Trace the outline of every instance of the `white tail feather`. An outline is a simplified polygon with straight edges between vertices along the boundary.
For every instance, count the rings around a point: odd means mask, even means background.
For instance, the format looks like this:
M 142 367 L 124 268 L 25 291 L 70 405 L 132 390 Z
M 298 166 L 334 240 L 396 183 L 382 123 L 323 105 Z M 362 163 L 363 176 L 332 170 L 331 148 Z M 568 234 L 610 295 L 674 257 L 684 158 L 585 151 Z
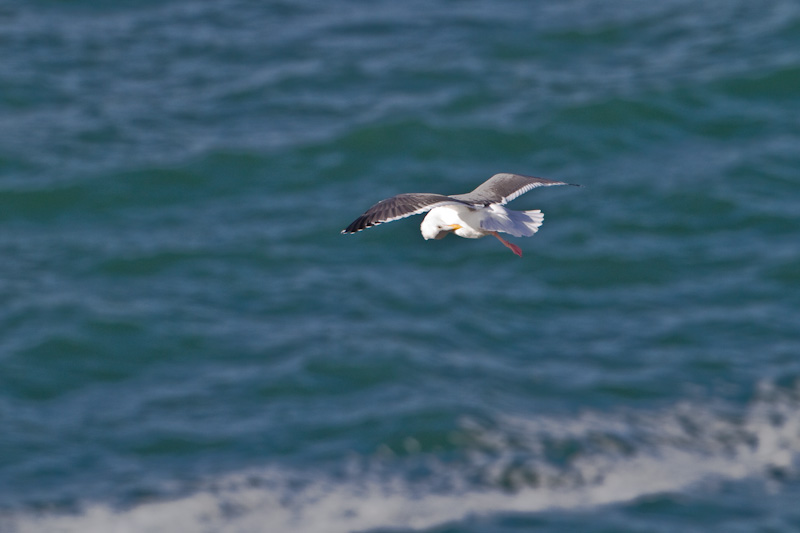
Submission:
M 507 209 L 501 206 L 495 205 L 491 205 L 491 216 L 484 218 L 481 222 L 481 228 L 487 231 L 494 231 L 507 233 L 516 237 L 531 236 L 537 232 L 539 227 L 542 225 L 544 216 L 540 210 L 518 211 Z

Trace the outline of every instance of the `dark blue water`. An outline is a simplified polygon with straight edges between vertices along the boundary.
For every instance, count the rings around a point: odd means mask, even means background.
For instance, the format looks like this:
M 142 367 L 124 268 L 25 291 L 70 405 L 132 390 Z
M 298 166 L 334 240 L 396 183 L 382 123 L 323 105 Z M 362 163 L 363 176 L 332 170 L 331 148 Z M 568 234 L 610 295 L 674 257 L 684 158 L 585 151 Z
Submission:
M 800 525 L 800 5 L 792 0 L 520 3 L 516 2 L 276 2 L 175 0 L 170 2 L 0 2 L 0 532 L 270 531 L 589 532 L 729 532 L 796 531 Z M 376 201 L 401 192 L 465 193 L 498 171 L 538 175 L 585 186 L 534 189 L 509 207 L 544 210 L 546 223 L 532 239 L 511 238 L 525 251 L 521 260 L 493 239 L 424 241 L 415 216 L 350 236 L 338 232 Z

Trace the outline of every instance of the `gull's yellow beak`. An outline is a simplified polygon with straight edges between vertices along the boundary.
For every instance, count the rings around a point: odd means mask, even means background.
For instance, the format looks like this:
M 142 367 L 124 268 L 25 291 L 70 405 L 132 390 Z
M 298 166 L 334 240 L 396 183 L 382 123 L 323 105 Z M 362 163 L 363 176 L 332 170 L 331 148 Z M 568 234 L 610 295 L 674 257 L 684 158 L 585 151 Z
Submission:
M 451 225 L 450 226 L 452 231 L 457 230 L 462 228 L 463 227 L 457 224 L 453 224 Z

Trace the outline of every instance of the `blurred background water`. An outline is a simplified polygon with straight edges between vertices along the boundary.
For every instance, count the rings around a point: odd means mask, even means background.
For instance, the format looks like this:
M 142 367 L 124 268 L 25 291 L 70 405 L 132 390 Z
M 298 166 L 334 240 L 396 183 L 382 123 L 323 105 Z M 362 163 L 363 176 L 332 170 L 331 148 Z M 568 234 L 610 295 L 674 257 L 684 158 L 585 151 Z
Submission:
M 271 531 L 410 531 L 450 532 L 591 531 L 778 532 L 800 529 L 800 130 L 800 4 L 792 0 L 489 2 L 479 0 L 422 2 L 191 0 L 103 2 L 0 1 L 0 531 Z M 520 260 L 493 239 L 423 241 L 418 216 L 347 237 L 338 232 L 375 201 L 402 192 L 465 193 L 496 172 L 517 172 L 584 184 L 584 188 L 538 189 L 513 202 L 512 209 L 543 209 L 546 223 L 533 239 L 513 239 L 526 253 Z

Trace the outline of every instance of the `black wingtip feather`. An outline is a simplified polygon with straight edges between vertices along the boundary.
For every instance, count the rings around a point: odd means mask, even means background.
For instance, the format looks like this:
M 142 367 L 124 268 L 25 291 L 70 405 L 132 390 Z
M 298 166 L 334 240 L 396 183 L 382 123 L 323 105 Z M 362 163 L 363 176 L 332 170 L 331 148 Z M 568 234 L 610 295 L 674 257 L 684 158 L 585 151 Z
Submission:
M 370 225 L 366 221 L 366 217 L 362 216 L 355 220 L 340 233 L 346 234 L 350 234 L 358 232 L 364 229 Z

